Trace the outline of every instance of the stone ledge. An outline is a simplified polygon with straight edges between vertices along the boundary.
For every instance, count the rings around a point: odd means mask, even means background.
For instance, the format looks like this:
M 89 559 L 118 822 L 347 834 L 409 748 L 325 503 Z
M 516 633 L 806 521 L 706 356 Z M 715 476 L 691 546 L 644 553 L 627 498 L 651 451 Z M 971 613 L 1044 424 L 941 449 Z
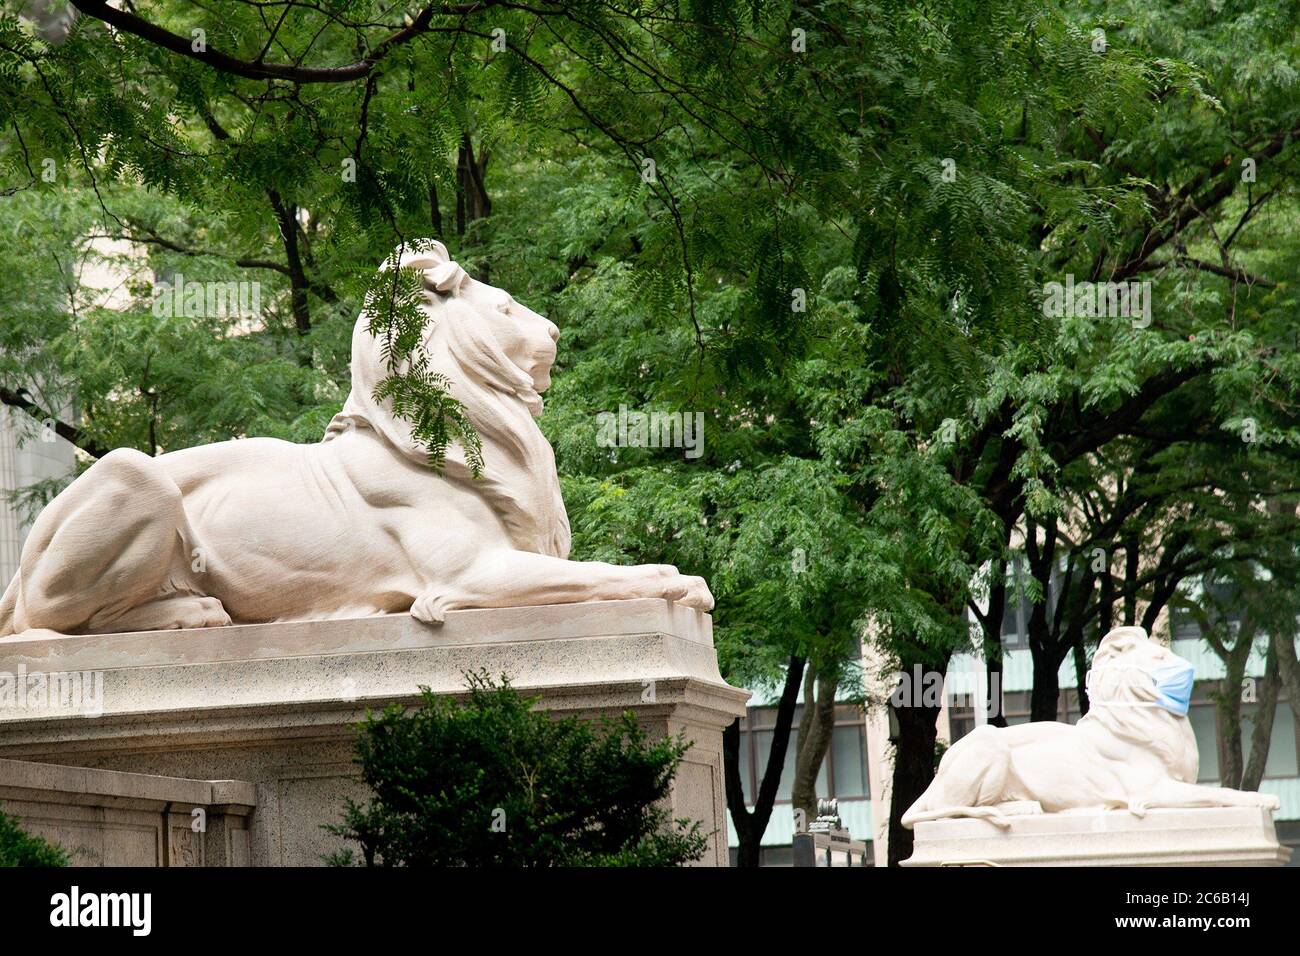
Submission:
M 418 693 L 365 693 L 354 701 L 334 699 L 253 702 L 237 705 L 189 706 L 109 712 L 99 716 L 42 715 L 0 722 L 0 753 L 12 758 L 44 757 L 74 746 L 79 753 L 170 750 L 192 746 L 246 745 L 258 741 L 317 741 L 351 737 L 353 727 L 371 713 L 394 703 L 412 705 L 419 699 Z M 655 702 L 644 702 L 645 682 L 577 685 L 514 685 L 526 694 L 541 696 L 540 706 L 548 712 L 592 717 L 632 709 L 642 720 L 672 716 L 680 723 L 716 723 L 719 714 L 743 717 L 748 691 L 691 679 L 663 678 L 655 680 Z M 447 697 L 464 695 L 463 685 L 432 688 Z
M 495 677 L 506 673 L 518 689 L 572 701 L 574 710 L 640 703 L 646 688 L 677 694 L 682 704 L 694 700 L 741 715 L 748 695 L 725 684 L 717 668 L 709 615 L 661 599 L 451 612 L 442 627 L 427 626 L 405 614 L 346 620 L 90 636 L 34 636 L 0 641 L 0 671 L 11 673 L 95 673 L 103 676 L 103 697 L 93 711 L 29 701 L 24 707 L 0 707 L 0 746 L 38 735 L 48 719 L 61 725 L 60 736 L 83 736 L 66 723 L 71 718 L 102 726 L 123 718 L 150 720 L 182 711 L 188 724 L 198 717 L 217 722 L 250 707 L 265 716 L 270 708 L 350 711 L 339 719 L 355 722 L 369 705 L 416 699 L 419 685 L 450 695 L 464 690 L 464 672 L 485 669 Z
M 257 803 L 254 784 L 237 780 L 211 781 L 0 759 L 0 802 L 11 800 L 55 799 L 60 802 L 94 805 L 132 806 L 160 810 L 170 805 L 190 807 L 223 806 L 236 813 L 250 814 Z
M 1043 866 L 1277 866 L 1288 861 L 1291 851 L 1278 843 L 1270 810 L 1251 807 L 1153 809 L 1140 818 L 1125 810 L 1074 812 L 1012 817 L 1005 831 L 982 819 L 956 818 L 917 823 L 913 855 L 901 865 L 910 867 L 954 865 Z
M 404 613 L 360 618 L 242 625 L 189 630 L 142 631 L 100 635 L 63 635 L 38 630 L 0 639 L 0 666 L 11 671 L 24 664 L 29 671 L 67 671 L 309 657 L 465 645 L 510 643 L 656 633 L 713 648 L 711 615 L 662 599 L 635 599 L 538 606 L 451 611 L 442 625 L 427 625 Z

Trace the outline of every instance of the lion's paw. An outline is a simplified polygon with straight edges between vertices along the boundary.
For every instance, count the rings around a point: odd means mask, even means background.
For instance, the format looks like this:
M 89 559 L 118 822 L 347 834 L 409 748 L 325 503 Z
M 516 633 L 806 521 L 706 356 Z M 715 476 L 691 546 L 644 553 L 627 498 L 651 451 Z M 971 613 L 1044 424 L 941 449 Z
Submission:
M 176 629 L 183 630 L 230 626 L 233 621 L 218 598 L 204 596 L 172 594 L 133 608 L 124 613 L 108 619 L 92 618 L 88 626 L 92 629 L 102 628 L 110 632 L 116 632 Z
M 705 612 L 711 611 L 715 605 L 714 599 L 703 577 L 677 574 L 664 591 L 665 598 Z
M 202 627 L 217 627 L 228 626 L 232 624 L 232 620 L 219 599 L 211 597 L 199 597 L 193 612 L 193 619 L 197 622 L 189 626 Z
M 445 621 L 445 616 L 448 609 L 447 602 L 442 595 L 426 594 L 416 599 L 410 610 L 411 616 L 417 620 L 430 625 L 442 625 Z

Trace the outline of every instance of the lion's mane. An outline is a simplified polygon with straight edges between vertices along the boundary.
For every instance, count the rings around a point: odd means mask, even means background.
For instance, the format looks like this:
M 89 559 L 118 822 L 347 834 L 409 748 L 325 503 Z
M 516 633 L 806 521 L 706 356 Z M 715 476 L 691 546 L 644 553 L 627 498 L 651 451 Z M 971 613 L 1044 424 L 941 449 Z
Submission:
M 474 491 L 485 499 L 502 520 L 516 548 L 567 559 L 570 546 L 570 528 L 560 491 L 553 451 L 533 419 L 543 408 L 530 376 L 510 360 L 474 307 L 456 295 L 466 276 L 440 243 L 426 242 L 399 248 L 387 264 L 422 270 L 429 293 L 424 306 L 431 320 L 424 344 L 430 370 L 444 375 L 477 431 L 482 444 L 484 467 L 479 478 L 473 478 L 463 449 L 454 444 L 448 451 L 442 476 Z M 363 312 L 354 329 L 351 364 L 351 392 L 342 410 L 330 422 L 323 440 L 328 441 L 352 427 L 371 428 L 408 459 L 427 467 L 427 451 L 413 439 L 411 424 L 394 416 L 390 401 L 376 402 L 373 391 L 390 374 L 379 340 L 369 332 L 369 316 Z
M 1190 783 L 1196 782 L 1199 760 L 1195 737 L 1187 717 L 1153 705 L 1157 696 L 1149 677 L 1133 663 L 1141 643 L 1147 640 L 1145 633 L 1136 628 L 1118 630 L 1138 632 L 1133 635 L 1122 633 L 1104 642 L 1095 655 L 1093 662 L 1094 674 L 1088 685 L 1091 704 L 1088 714 L 1081 719 L 1102 726 L 1113 736 L 1146 750 L 1154 751 L 1174 779 Z

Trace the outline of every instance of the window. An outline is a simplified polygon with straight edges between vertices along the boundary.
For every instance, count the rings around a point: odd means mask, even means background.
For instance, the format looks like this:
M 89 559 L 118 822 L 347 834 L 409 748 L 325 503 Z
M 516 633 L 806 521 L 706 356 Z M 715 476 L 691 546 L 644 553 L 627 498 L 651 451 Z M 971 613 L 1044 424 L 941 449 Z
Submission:
M 833 795 L 838 798 L 868 797 L 864 727 L 847 724 L 837 725 L 833 731 L 829 757 L 833 770 Z
M 1024 556 L 1015 554 L 1009 562 L 1007 572 L 1008 578 L 1001 631 L 1003 647 L 1008 649 L 1019 648 L 1028 646 L 1027 622 L 1030 616 L 1031 606 L 1025 591 L 1028 580 L 1027 570 L 1024 566 Z
M 954 744 L 971 732 L 975 727 L 974 711 L 973 707 L 959 707 L 950 702 L 949 717 L 949 723 L 951 742 Z
M 1030 722 L 1030 694 L 1026 691 L 1018 691 L 1016 692 L 1005 692 L 1003 701 L 1004 715 L 1008 726 L 1026 723 Z
M 1199 759 L 1198 783 L 1217 783 L 1219 779 L 1217 714 L 1216 706 L 1211 702 L 1193 704 L 1188 714 L 1197 743 Z
M 1208 588 L 1205 578 L 1197 578 L 1189 584 L 1185 596 L 1192 602 L 1199 606 L 1212 622 L 1222 614 L 1222 619 L 1232 628 L 1239 627 L 1242 616 L 1237 596 L 1237 586 L 1231 581 L 1209 581 Z M 1202 636 L 1202 628 L 1198 617 L 1179 603 L 1173 603 L 1170 610 L 1171 637 L 1176 640 L 1195 639 Z
M 1298 774 L 1296 743 L 1296 722 L 1291 708 L 1286 701 L 1278 701 L 1276 708 L 1264 773 L 1264 777 L 1292 777 Z M 1242 743 L 1243 765 L 1248 762 L 1257 716 L 1257 705 L 1250 704 L 1242 706 Z
M 1219 748 L 1220 744 L 1218 713 L 1212 694 L 1220 682 L 1213 682 L 1202 688 L 1199 684 L 1196 693 L 1199 699 L 1195 699 L 1188 715 L 1197 741 L 1199 760 L 1198 783 L 1220 784 Z M 1298 733 L 1295 713 L 1289 702 L 1282 700 L 1277 702 L 1264 773 L 1265 778 L 1294 777 L 1300 774 L 1300 754 L 1297 750 Z M 1256 704 L 1243 704 L 1241 711 L 1241 736 L 1243 769 L 1248 762 L 1258 708 Z
M 817 779 L 818 796 L 842 799 L 862 799 L 870 796 L 866 754 L 865 717 L 861 708 L 853 704 L 836 704 L 831 739 Z M 747 801 L 752 803 L 770 754 L 776 716 L 776 707 L 751 708 L 741 722 L 740 771 Z M 802 705 L 797 708 L 777 794 L 777 802 L 789 802 L 792 792 L 800 725 L 804 709 Z

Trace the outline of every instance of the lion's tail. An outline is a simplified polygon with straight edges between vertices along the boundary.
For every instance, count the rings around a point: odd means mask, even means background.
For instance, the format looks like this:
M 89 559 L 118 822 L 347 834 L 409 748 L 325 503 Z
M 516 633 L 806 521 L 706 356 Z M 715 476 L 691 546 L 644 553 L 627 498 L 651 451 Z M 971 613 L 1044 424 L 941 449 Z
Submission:
M 1009 828 L 1010 823 L 1000 809 L 994 806 L 978 806 L 976 807 L 953 807 L 915 811 L 910 809 L 901 819 L 902 826 L 911 829 L 916 823 L 954 817 L 983 818 L 1000 828 Z

